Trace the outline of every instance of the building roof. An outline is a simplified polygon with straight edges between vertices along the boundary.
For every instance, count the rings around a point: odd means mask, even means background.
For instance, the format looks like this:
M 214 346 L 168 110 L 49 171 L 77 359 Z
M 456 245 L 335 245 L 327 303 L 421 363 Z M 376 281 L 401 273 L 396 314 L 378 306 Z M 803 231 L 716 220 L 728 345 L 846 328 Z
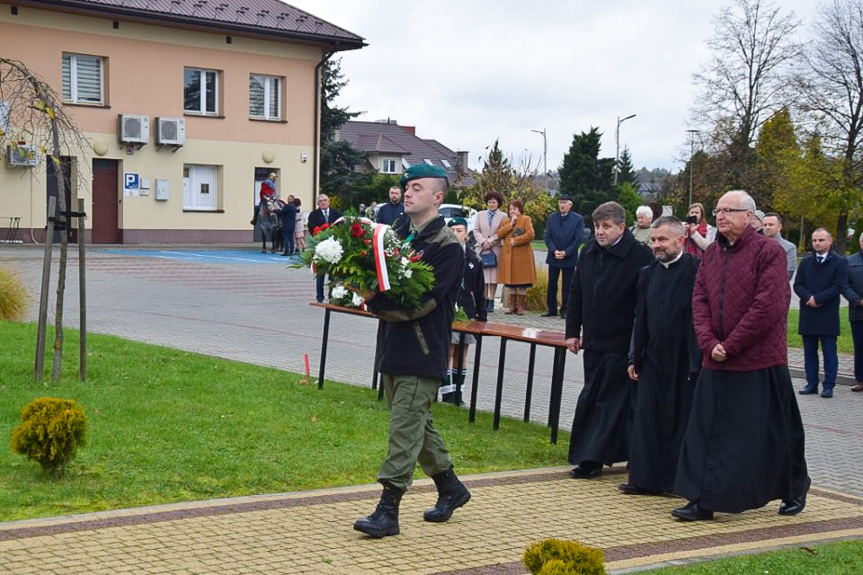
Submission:
M 424 140 L 391 120 L 374 122 L 358 121 L 347 121 L 338 132 L 338 139 L 347 141 L 359 150 L 379 155 L 388 154 L 401 156 L 404 161 L 411 165 L 425 162 L 445 169 L 451 182 L 464 181 L 466 166 L 460 171 L 459 154 L 435 140 Z
M 362 48 L 365 44 L 362 37 L 332 24 L 278 0 L 17 0 L 15 4 L 37 8 L 59 10 L 78 14 L 136 21 L 153 24 L 168 25 L 268 38 L 272 40 L 291 41 L 313 44 L 326 44 L 333 51 Z

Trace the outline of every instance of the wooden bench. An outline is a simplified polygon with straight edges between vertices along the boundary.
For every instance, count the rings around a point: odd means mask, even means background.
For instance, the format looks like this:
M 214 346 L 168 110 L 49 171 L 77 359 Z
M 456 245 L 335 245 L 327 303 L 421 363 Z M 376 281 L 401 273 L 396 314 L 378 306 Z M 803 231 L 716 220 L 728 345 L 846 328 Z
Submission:
M 475 420 L 479 381 L 480 362 L 483 337 L 500 337 L 500 345 L 494 407 L 493 429 L 498 430 L 500 424 L 507 342 L 511 340 L 528 343 L 530 347 L 523 418 L 525 422 L 529 421 L 534 377 L 536 349 L 538 345 L 554 348 L 554 354 L 549 404 L 548 425 L 551 429 L 551 442 L 557 444 L 560 410 L 566 354 L 566 347 L 564 334 L 560 332 L 487 322 L 470 321 L 453 323 L 453 331 L 461 335 L 459 346 L 463 349 L 466 334 L 475 335 L 476 341 L 469 413 L 469 420 L 472 424 Z M 311 306 L 323 308 L 325 312 L 318 385 L 319 389 L 323 387 L 325 372 L 330 319 L 331 313 L 335 312 L 374 318 L 373 314 L 357 309 L 322 303 L 311 302 Z M 378 399 L 383 398 L 383 386 L 378 384 L 378 374 L 375 369 L 372 380 L 372 388 L 378 390 Z M 464 366 L 454 366 L 459 369 Z

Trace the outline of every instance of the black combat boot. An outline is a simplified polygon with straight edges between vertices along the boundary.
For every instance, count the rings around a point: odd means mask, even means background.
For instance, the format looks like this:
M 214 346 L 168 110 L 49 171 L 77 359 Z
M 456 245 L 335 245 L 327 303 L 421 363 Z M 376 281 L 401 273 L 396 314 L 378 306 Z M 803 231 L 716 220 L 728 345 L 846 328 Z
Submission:
M 354 524 L 354 529 L 363 532 L 373 538 L 381 538 L 387 536 L 398 535 L 400 532 L 398 520 L 399 505 L 404 491 L 384 482 L 380 500 L 375 510 L 370 516 L 357 520 Z
M 437 488 L 438 494 L 438 499 L 434 507 L 425 511 L 423 517 L 425 521 L 432 522 L 445 522 L 449 520 L 455 510 L 464 505 L 470 500 L 471 495 L 467 488 L 462 484 L 455 474 L 451 466 L 447 471 L 442 472 L 432 477 Z

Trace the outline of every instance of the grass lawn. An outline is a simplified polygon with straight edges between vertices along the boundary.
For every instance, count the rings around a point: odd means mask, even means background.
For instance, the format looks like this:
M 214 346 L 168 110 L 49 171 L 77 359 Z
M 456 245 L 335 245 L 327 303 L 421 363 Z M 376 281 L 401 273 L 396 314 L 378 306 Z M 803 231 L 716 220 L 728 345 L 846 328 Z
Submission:
M 840 310 L 840 335 L 837 343 L 838 351 L 841 353 L 853 354 L 853 343 L 851 335 L 851 329 L 847 317 L 847 308 L 844 304 Z M 799 320 L 799 309 L 790 309 L 788 317 L 788 346 L 802 349 L 803 345 L 801 336 L 797 335 L 798 324 Z
M 298 384 L 300 375 L 89 333 L 88 380 L 82 384 L 77 377 L 77 331 L 66 330 L 66 351 L 61 381 L 32 382 L 36 325 L 0 321 L 0 521 L 40 517 L 181 501 L 371 483 L 386 452 L 388 412 L 373 390 L 328 381 L 324 389 Z M 491 414 L 477 414 L 476 424 L 467 423 L 467 411 L 437 403 L 432 410 L 460 474 L 561 465 L 566 463 L 569 434 L 561 430 L 558 445 L 550 445 L 548 427 L 506 419 L 498 432 L 492 431 Z M 62 480 L 54 481 L 45 476 L 38 464 L 10 451 L 11 430 L 20 422 L 21 407 L 40 396 L 73 398 L 82 404 L 87 412 L 89 445 L 81 449 Z M 45 363 L 50 371 L 50 354 Z
M 863 572 L 863 541 L 843 541 L 831 544 L 797 548 L 761 554 L 731 557 L 710 562 L 698 563 L 680 567 L 671 567 L 643 572 L 650 575 L 715 575 L 748 574 L 759 575 L 763 574 L 790 575 L 846 575 Z

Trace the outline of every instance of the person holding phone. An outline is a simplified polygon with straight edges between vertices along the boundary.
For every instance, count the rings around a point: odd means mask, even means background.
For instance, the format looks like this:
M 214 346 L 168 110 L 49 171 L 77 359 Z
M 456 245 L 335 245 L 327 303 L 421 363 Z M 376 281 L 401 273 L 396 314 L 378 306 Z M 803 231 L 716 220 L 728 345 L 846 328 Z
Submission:
M 701 258 L 709 245 L 715 240 L 716 234 L 715 228 L 709 225 L 706 220 L 704 206 L 700 203 L 693 203 L 689 208 L 684 222 L 684 226 L 686 241 L 686 252 Z

